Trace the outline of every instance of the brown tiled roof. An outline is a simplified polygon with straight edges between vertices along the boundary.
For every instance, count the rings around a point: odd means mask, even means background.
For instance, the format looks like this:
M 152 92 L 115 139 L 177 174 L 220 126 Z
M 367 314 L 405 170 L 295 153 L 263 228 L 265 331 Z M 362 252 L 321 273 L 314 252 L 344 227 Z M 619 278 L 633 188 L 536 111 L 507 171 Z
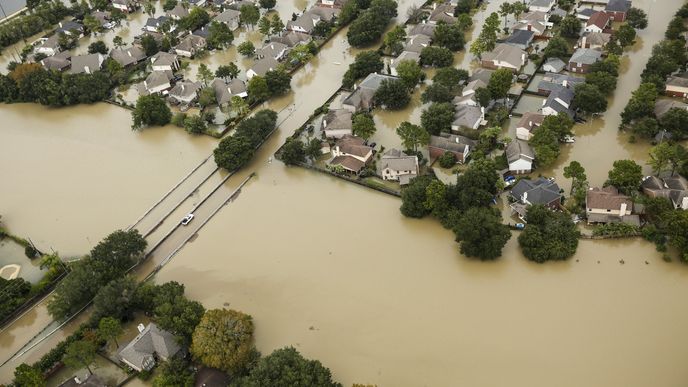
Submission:
M 587 208 L 615 210 L 620 210 L 622 204 L 625 203 L 628 209 L 631 209 L 633 203 L 629 197 L 619 193 L 615 187 L 610 186 L 602 188 L 592 188 L 587 192 L 586 199 Z
M 609 16 L 606 12 L 602 11 L 599 11 L 595 13 L 588 19 L 587 24 L 587 26 L 595 25 L 601 29 L 605 29 L 610 20 Z
M 337 156 L 330 161 L 328 165 L 340 165 L 346 169 L 358 173 L 365 165 L 365 163 L 351 156 Z
M 336 144 L 339 148 L 341 152 L 361 157 L 365 157 L 372 149 L 370 146 L 364 145 L 364 140 L 358 137 L 352 136 L 343 136 Z

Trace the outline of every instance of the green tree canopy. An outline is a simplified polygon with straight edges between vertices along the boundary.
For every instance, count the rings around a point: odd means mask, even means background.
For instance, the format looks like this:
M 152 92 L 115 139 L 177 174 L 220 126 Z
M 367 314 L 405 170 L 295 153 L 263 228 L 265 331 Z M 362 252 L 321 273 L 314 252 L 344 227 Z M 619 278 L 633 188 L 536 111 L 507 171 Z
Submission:
M 359 113 L 354 116 L 352 122 L 352 130 L 353 134 L 366 140 L 370 138 L 376 131 L 375 123 L 371 115 L 363 113 Z
M 132 112 L 132 121 L 133 119 L 132 129 L 138 130 L 146 126 L 160 126 L 168 124 L 172 117 L 172 113 L 162 97 L 155 94 L 143 95 L 138 97 L 135 109 Z
M 576 16 L 572 15 L 568 15 L 563 18 L 559 25 L 560 32 L 562 36 L 569 38 L 578 38 L 581 28 L 581 22 Z
M 648 25 L 648 20 L 647 15 L 644 10 L 635 7 L 631 7 L 626 14 L 626 20 L 630 26 L 636 29 L 645 29 Z
M 447 48 L 452 51 L 458 51 L 463 49 L 465 44 L 464 37 L 464 30 L 460 28 L 458 23 L 451 24 L 439 23 L 434 31 L 433 43 L 441 47 Z
M 194 386 L 194 376 L 187 361 L 177 356 L 169 359 L 161 364 L 159 371 L 153 381 L 153 387 L 190 387 Z
M 44 387 L 47 385 L 45 379 L 40 371 L 34 367 L 30 366 L 25 363 L 23 363 L 17 367 L 14 372 L 14 385 L 19 386 Z
M 580 234 L 575 225 L 568 214 L 558 212 L 554 212 L 542 205 L 533 205 L 528 208 L 526 218 L 527 224 L 523 232 L 519 235 L 518 240 L 520 246 L 525 257 L 534 262 L 541 263 L 552 260 L 565 260 L 574 254 L 577 248 L 578 240 Z
M 289 138 L 283 146 L 281 150 L 281 160 L 287 165 L 295 165 L 301 163 L 305 161 L 305 153 L 304 144 L 300 140 L 293 138 Z
M 594 85 L 587 83 L 583 83 L 576 85 L 574 97 L 572 102 L 574 107 L 579 109 L 588 114 L 600 113 L 605 111 L 607 108 L 607 100 L 604 94 Z
M 509 228 L 501 223 L 501 217 L 496 210 L 483 207 L 475 207 L 467 210 L 459 219 L 453 230 L 456 235 L 456 239 L 460 244 L 460 249 L 461 253 L 467 256 L 480 258 L 482 260 L 492 260 L 498 258 L 501 254 L 503 247 L 511 236 Z
M 427 46 L 421 50 L 420 57 L 420 61 L 421 65 L 427 66 L 440 67 L 447 67 L 452 65 L 454 58 L 453 53 L 448 49 L 443 47 L 431 46 Z
M 563 60 L 567 60 L 569 56 L 569 45 L 567 41 L 563 38 L 559 36 L 554 36 L 556 37 L 551 38 L 548 43 L 543 52 L 544 58 L 550 58 L 555 57 Z
M 418 218 L 422 218 L 430 213 L 429 209 L 425 207 L 426 197 L 426 190 L 433 180 L 433 179 L 428 176 L 420 176 L 411 180 L 409 184 L 404 188 L 402 190 L 402 203 L 400 210 L 403 215 L 407 217 Z
M 419 146 L 428 144 L 430 139 L 430 134 L 426 130 L 419 126 L 406 121 L 401 123 L 399 127 L 396 130 L 397 133 L 402 140 L 402 144 L 406 149 L 410 149 L 416 152 Z
M 433 84 L 440 84 L 448 88 L 453 91 L 456 91 L 460 86 L 460 82 L 468 80 L 469 76 L 468 71 L 462 69 L 458 69 L 451 67 L 442 67 L 437 70 L 433 79 Z
M 91 375 L 92 371 L 90 367 L 95 361 L 96 353 L 96 346 L 93 342 L 86 340 L 80 340 L 73 342 L 67 346 L 65 353 L 62 359 L 63 363 L 72 369 L 77 370 L 83 367 L 87 368 Z
M 421 113 L 421 126 L 429 133 L 433 135 L 438 135 L 442 132 L 449 132 L 451 129 L 451 125 L 454 119 L 454 106 L 449 103 L 434 103 Z
M 494 98 L 506 98 L 507 96 L 513 80 L 513 73 L 509 69 L 501 68 L 494 71 L 490 77 L 487 88 L 490 92 L 490 95 Z
M 384 65 L 379 53 L 376 51 L 364 51 L 356 55 L 353 63 L 349 67 L 343 78 L 343 86 L 350 89 L 354 84 L 355 81 L 368 75 L 375 72 L 379 72 L 383 69 Z
M 292 347 L 287 347 L 273 351 L 270 355 L 259 360 L 256 366 L 252 369 L 248 375 L 237 382 L 237 386 L 244 387 L 259 387 L 263 386 L 284 387 L 309 387 L 313 386 L 324 387 L 341 387 L 342 385 L 332 380 L 332 376 L 330 370 L 322 365 L 319 361 L 306 359 L 297 351 Z
M 451 102 L 455 96 L 453 92 L 446 86 L 440 83 L 433 83 L 427 87 L 421 96 L 421 100 L 423 103 L 434 102 L 440 103 L 445 102 Z
M 613 163 L 613 167 L 608 174 L 608 179 L 604 185 L 611 185 L 615 187 L 620 191 L 627 195 L 635 195 L 640 187 L 643 175 L 641 166 L 632 160 L 618 160 Z
M 250 4 L 243 4 L 240 9 L 240 20 L 241 24 L 247 25 L 253 27 L 258 21 L 260 17 L 260 13 L 259 8 L 254 5 Z
M 119 345 L 116 340 L 119 335 L 123 333 L 123 328 L 122 328 L 120 320 L 112 317 L 105 317 L 100 319 L 98 327 L 98 336 L 102 339 L 106 341 L 112 340 L 115 344 L 117 348 Z
M 400 78 L 409 89 L 413 88 L 424 78 L 424 74 L 421 68 L 417 62 L 413 60 L 404 60 L 399 62 L 397 66 L 397 73 Z
M 392 110 L 399 110 L 404 108 L 410 103 L 410 95 L 405 83 L 403 81 L 399 80 L 384 79 L 381 83 L 377 91 L 375 92 L 373 100 L 377 106 L 384 106 L 385 109 Z
M 628 103 L 621 114 L 623 124 L 629 124 L 634 120 L 642 117 L 653 116 L 655 103 L 658 93 L 654 84 L 650 83 L 642 83 L 637 90 L 634 91 Z

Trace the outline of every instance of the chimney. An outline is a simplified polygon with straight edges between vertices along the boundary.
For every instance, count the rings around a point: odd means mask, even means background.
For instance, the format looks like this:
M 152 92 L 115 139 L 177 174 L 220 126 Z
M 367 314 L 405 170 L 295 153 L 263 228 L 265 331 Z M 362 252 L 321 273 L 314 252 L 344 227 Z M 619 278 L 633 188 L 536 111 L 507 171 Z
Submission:
M 528 192 L 524 192 L 522 196 L 522 200 L 525 204 L 527 202 Z
M 622 202 L 620 208 L 620 216 L 624 217 L 623 216 L 625 215 L 627 208 L 627 204 L 624 202 Z
M 142 332 L 145 330 L 145 326 L 141 323 L 139 323 L 137 327 L 139 332 L 141 333 Z

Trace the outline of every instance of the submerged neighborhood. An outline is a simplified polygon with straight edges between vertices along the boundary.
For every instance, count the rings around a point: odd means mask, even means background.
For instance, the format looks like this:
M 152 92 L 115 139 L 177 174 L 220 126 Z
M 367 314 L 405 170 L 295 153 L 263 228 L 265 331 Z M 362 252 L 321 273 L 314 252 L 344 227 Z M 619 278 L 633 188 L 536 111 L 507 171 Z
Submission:
M 13 231 L 12 218 L 0 218 L 0 321 L 10 331 L 26 324 L 27 336 L 10 344 L 0 366 L 0 385 L 14 386 L 343 386 L 339 380 L 359 380 L 316 357 L 304 338 L 260 352 L 261 323 L 229 301 L 202 303 L 193 299 L 195 284 L 157 281 L 155 276 L 219 212 L 252 193 L 244 185 L 262 178 L 258 168 L 286 168 L 292 175 L 301 170 L 341 191 L 345 183 L 376 191 L 397 202 L 403 218 L 432 220 L 452 234 L 456 259 L 494 261 L 505 255 L 512 237 L 519 256 L 535 264 L 555 265 L 557 261 L 572 261 L 584 239 L 651 242 L 663 262 L 688 263 L 688 3 L 671 0 L 675 14 L 662 25 L 650 25 L 651 7 L 641 0 L 450 0 L 404 1 L 384 0 L 93 0 L 86 2 L 30 0 L 25 9 L 0 21 L 0 103 L 66 109 L 70 106 L 103 103 L 125 112 L 132 119 L 119 125 L 136 136 L 151 131 L 180 131 L 192 141 L 211 138 L 214 150 L 149 209 L 137 221 L 90 244 L 90 251 L 71 257 Z M 619 154 L 590 144 L 602 133 L 609 133 L 620 144 L 630 144 L 633 157 L 600 161 L 600 153 Z M 665 30 L 658 42 L 641 40 L 648 28 Z M 322 71 L 335 88 L 302 78 Z M 329 208 L 320 208 L 332 231 L 342 237 Z M 625 77 L 631 62 L 645 66 L 637 79 Z M 299 108 L 306 97 L 314 105 L 301 118 Z M 22 320 L 36 313 L 45 317 L 44 324 Z M 648 58 L 636 54 L 642 44 L 650 44 Z M 291 179 L 266 177 L 274 187 Z M 359 245 L 365 238 L 348 234 L 347 241 Z M 327 206 L 345 206 L 329 194 Z M 298 94 L 308 86 L 321 95 Z M 392 244 L 396 235 L 379 235 Z M 623 266 L 631 259 L 614 260 Z

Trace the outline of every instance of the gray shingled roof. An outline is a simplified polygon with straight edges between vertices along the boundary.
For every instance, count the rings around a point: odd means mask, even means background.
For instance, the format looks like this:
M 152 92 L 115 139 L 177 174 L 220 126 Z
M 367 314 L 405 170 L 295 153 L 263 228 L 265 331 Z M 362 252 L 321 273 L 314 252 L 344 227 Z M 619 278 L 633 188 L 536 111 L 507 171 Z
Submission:
M 514 30 L 512 33 L 504 42 L 508 44 L 521 45 L 528 46 L 533 39 L 535 34 L 531 31 L 525 30 Z
M 480 107 L 473 106 L 467 105 L 457 105 L 455 109 L 454 121 L 452 122 L 452 126 L 456 126 L 463 127 L 473 128 L 476 122 L 480 120 L 482 116 L 482 112 Z
M 432 135 L 430 138 L 429 146 L 431 146 L 448 151 L 463 153 L 467 145 L 470 147 L 475 146 L 475 141 L 463 136 L 453 135 L 448 135 L 436 136 Z
M 506 148 L 505 151 L 506 156 L 509 163 L 515 162 L 520 159 L 527 159 L 531 162 L 535 157 L 534 152 L 527 142 L 519 140 L 512 140 Z
M 278 69 L 279 63 L 272 57 L 266 57 L 255 62 L 251 69 L 259 76 L 263 76 L 269 71 L 273 71 Z
M 74 56 L 71 59 L 71 68 L 70 72 L 74 74 L 86 73 L 87 71 L 91 73 L 95 72 L 100 70 L 103 60 L 102 54 L 97 53 L 95 54 L 90 54 Z
M 146 358 L 155 355 L 163 359 L 167 359 L 173 356 L 179 352 L 181 348 L 177 343 L 173 334 L 159 328 L 152 322 L 128 344 L 119 352 L 119 357 L 131 364 L 144 368 L 144 362 Z
M 110 53 L 111 58 L 117 62 L 124 67 L 136 63 L 140 62 L 146 58 L 145 52 L 141 48 L 137 46 L 133 46 L 125 49 L 121 48 L 112 49 Z
M 606 11 L 619 12 L 627 12 L 631 7 L 631 1 L 627 0 L 609 0 L 606 7 L 605 8 Z
M 593 49 L 583 48 L 578 48 L 573 54 L 569 61 L 571 63 L 577 63 L 586 64 L 590 65 L 595 63 L 601 59 L 602 52 Z
M 527 201 L 531 204 L 548 204 L 555 200 L 561 196 L 559 186 L 554 182 L 542 177 L 541 177 L 536 180 L 521 179 L 512 189 L 510 194 L 520 201 L 523 195 L 527 193 Z

